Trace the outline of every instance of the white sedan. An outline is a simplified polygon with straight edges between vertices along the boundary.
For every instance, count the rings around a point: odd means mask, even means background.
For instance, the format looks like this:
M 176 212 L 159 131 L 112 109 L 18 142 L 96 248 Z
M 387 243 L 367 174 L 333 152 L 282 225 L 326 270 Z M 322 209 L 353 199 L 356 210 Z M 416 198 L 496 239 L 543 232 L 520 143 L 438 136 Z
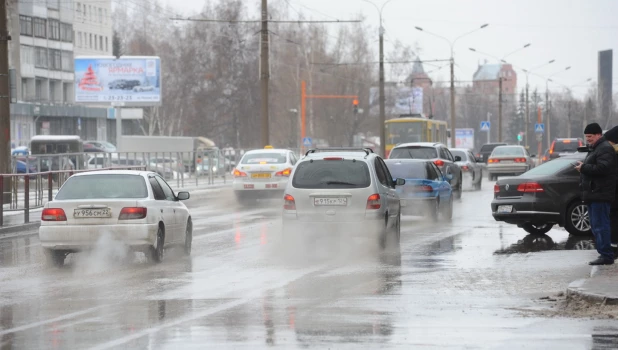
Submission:
M 264 149 L 252 150 L 245 153 L 236 167 L 233 172 L 233 189 L 238 201 L 242 203 L 252 200 L 267 197 L 283 198 L 283 191 L 285 190 L 288 180 L 293 168 L 297 161 L 296 155 L 291 150 L 281 149 L 266 148 Z
M 159 262 L 163 260 L 164 248 L 175 245 L 182 246 L 186 255 L 190 255 L 192 243 L 192 222 L 188 209 L 181 201 L 189 198 L 189 192 L 174 193 L 170 186 L 157 173 L 145 171 L 110 170 L 75 174 L 68 179 L 59 190 L 54 200 L 47 203 L 42 212 L 39 240 L 50 263 L 57 266 L 63 266 L 66 256 L 70 253 L 97 248 L 98 242 L 109 239 L 121 242 L 133 251 L 143 251 L 151 261 Z

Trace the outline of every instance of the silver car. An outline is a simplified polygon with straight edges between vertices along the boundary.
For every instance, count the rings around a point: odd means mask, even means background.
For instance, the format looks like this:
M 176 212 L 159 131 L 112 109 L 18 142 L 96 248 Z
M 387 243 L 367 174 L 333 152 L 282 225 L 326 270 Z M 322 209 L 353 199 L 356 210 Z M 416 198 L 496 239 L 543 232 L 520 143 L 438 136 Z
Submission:
M 450 183 L 456 199 L 460 199 L 462 194 L 462 172 L 460 168 L 456 163 L 462 159 L 459 157 L 453 156 L 447 147 L 443 143 L 427 142 L 417 142 L 413 143 L 407 143 L 398 145 L 391 150 L 388 159 L 425 159 L 433 161 L 436 164 L 443 174 L 452 176 Z
M 451 148 L 450 151 L 454 157 L 458 157 L 462 160 L 455 162 L 459 166 L 462 172 L 464 181 L 470 181 L 472 187 L 476 190 L 480 190 L 482 186 L 483 172 L 483 168 L 482 164 L 474 155 L 471 150 L 463 148 Z
M 302 239 L 309 238 L 313 239 L 322 234 L 330 237 L 348 234 L 377 240 L 382 249 L 393 243 L 398 246 L 400 233 L 400 200 L 395 187 L 405 183 L 404 179 L 393 179 L 384 161 L 369 149 L 312 149 L 297 163 L 285 190 L 283 216 L 283 235 L 301 234 Z
M 490 181 L 496 180 L 499 175 L 520 175 L 533 168 L 534 168 L 534 162 L 531 155 L 529 153 L 523 146 L 513 145 L 507 146 L 499 146 L 494 149 L 488 159 L 487 168 Z

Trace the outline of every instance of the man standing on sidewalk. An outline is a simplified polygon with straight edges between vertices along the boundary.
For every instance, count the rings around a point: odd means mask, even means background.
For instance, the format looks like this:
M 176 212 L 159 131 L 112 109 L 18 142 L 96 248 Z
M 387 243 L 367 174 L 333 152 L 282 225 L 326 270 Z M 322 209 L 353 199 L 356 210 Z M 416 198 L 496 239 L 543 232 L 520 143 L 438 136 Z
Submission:
M 614 258 L 618 257 L 618 182 L 616 188 L 616 195 L 614 200 L 611 205 L 610 212 L 611 239 L 611 244 L 614 255 Z M 613 146 L 616 153 L 618 153 L 618 126 L 615 126 L 604 134 L 605 139 Z
M 583 192 L 583 201 L 587 204 L 591 227 L 595 240 L 596 248 L 600 256 L 588 264 L 592 265 L 609 265 L 614 263 L 614 256 L 611 246 L 610 207 L 615 198 L 617 170 L 618 163 L 616 154 L 612 146 L 602 135 L 602 129 L 599 124 L 593 123 L 586 126 L 584 132 L 586 140 L 591 149 L 583 163 L 579 162 L 575 168 L 580 172 L 580 186 Z

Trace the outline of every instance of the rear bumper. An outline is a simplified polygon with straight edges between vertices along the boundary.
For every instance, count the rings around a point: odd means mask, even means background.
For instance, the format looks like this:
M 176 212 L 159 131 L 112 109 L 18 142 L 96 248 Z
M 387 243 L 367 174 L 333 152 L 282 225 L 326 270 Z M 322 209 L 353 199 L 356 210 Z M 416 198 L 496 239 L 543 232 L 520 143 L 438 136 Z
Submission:
M 528 165 L 526 164 L 520 164 L 522 165 L 516 164 L 501 165 L 487 164 L 487 171 L 492 174 L 521 174 L 527 171 Z
M 64 226 L 60 225 L 48 226 L 40 226 L 39 231 L 39 239 L 42 247 L 57 250 L 65 250 L 76 251 L 96 248 L 99 243 L 107 239 L 120 242 L 132 249 L 139 250 L 143 250 L 152 246 L 155 246 L 158 229 L 158 224 L 119 225 L 72 225 Z
M 526 223 L 539 224 L 558 224 L 562 226 L 561 213 L 552 206 L 548 199 L 534 200 L 523 197 L 519 200 L 505 199 L 494 199 L 491 204 L 492 215 L 496 221 L 502 221 L 510 224 L 521 225 Z M 508 213 L 498 212 L 498 207 L 512 204 L 512 211 Z

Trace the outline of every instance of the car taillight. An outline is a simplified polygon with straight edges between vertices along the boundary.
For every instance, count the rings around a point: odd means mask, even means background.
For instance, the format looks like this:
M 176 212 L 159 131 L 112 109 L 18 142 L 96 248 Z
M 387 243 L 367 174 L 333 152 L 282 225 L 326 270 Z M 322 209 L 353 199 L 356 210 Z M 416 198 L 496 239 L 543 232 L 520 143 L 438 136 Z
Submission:
M 549 153 L 549 154 L 553 154 L 554 152 L 555 141 L 553 141 L 550 148 Z
M 292 169 L 293 168 L 287 168 L 283 170 L 276 173 L 275 176 L 282 177 L 280 176 L 288 177 L 290 176 Z
M 141 219 L 145 218 L 147 215 L 147 208 L 143 207 L 123 207 L 119 215 L 118 220 L 122 220 Z
M 435 162 L 434 160 L 434 164 L 439 167 L 442 167 L 444 165 L 444 161 L 440 160 L 436 160 Z
M 469 169 L 469 167 L 464 165 L 465 166 L 461 166 L 461 169 L 465 171 L 468 171 Z
M 63 209 L 59 208 L 45 208 L 42 212 L 41 220 L 44 221 L 66 221 L 67 219 L 66 215 Z
M 367 202 L 366 209 L 381 209 L 380 196 L 379 194 L 372 194 L 372 195 L 368 197 Z
M 526 158 L 515 158 L 515 162 L 518 163 L 524 163 L 526 162 Z
M 494 193 L 499 193 L 500 191 L 499 185 L 495 184 L 494 187 Z
M 284 197 L 284 209 L 289 210 L 296 210 L 295 201 L 294 197 L 288 194 L 287 193 Z
M 432 186 L 426 185 L 422 185 L 414 187 L 414 191 L 419 192 L 432 192 L 433 190 Z
M 499 163 L 500 160 L 498 159 L 493 158 L 489 158 L 488 161 L 488 163 Z
M 523 183 L 519 185 L 518 184 L 517 191 L 520 192 L 529 193 L 540 192 L 544 192 L 544 190 L 540 184 L 536 182 L 530 182 L 526 183 Z
M 234 177 L 247 177 L 247 174 L 244 172 L 237 170 L 239 169 L 234 169 L 234 174 L 233 172 Z

